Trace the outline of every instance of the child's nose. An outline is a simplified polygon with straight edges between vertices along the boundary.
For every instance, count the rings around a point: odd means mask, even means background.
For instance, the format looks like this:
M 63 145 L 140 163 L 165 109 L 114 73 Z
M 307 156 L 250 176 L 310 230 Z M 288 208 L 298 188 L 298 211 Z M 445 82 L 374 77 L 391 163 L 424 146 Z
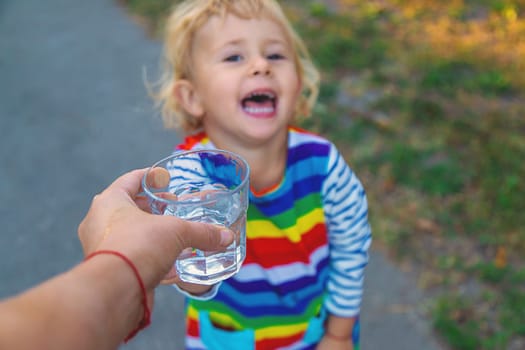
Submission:
M 265 57 L 258 57 L 253 59 L 255 60 L 254 61 L 252 65 L 252 75 L 270 75 L 271 73 L 271 67 L 268 61 Z

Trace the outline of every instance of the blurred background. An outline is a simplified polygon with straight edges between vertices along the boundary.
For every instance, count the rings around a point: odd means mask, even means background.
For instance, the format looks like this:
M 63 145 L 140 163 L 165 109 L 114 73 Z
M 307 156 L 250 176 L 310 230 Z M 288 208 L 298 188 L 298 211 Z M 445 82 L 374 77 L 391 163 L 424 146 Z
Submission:
M 376 247 L 381 245 L 402 269 L 415 273 L 418 286 L 431 300 L 428 304 L 428 315 L 437 333 L 454 349 L 525 349 L 525 88 L 525 1 L 513 0 L 328 0 L 324 1 L 280 1 L 305 41 L 323 74 L 320 100 L 313 118 L 304 121 L 303 126 L 327 136 L 337 143 L 367 188 Z M 138 15 L 146 29 L 154 38 L 159 36 L 166 10 L 174 1 L 148 0 L 122 0 L 131 13 Z
M 525 340 L 525 84 L 525 1 L 513 0 L 340 0 L 310 1 L 280 0 L 322 72 L 321 96 L 313 117 L 302 122 L 302 126 L 331 138 L 336 143 L 367 188 L 374 238 L 373 257 L 367 276 L 363 323 L 363 350 L 391 349 L 525 349 Z M 92 0 L 88 2 L 67 0 L 0 0 L 0 223 L 0 298 L 17 293 L 82 260 L 76 230 L 94 195 L 128 169 L 146 166 L 168 154 L 180 138 L 172 132 L 164 130 L 145 88 L 144 79 L 157 77 L 164 15 L 177 0 Z M 182 299 L 167 286 L 158 290 L 153 325 L 123 349 L 179 349 L 183 326 Z

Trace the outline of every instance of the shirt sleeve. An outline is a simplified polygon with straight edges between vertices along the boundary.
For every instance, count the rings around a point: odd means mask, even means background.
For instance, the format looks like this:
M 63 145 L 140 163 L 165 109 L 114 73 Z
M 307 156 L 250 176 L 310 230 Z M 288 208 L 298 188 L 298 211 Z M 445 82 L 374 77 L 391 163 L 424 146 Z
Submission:
M 352 171 L 334 145 L 332 144 L 328 162 L 328 171 L 322 189 L 324 211 L 327 222 L 330 253 L 330 270 L 327 287 L 328 295 L 324 305 L 330 313 L 342 317 L 351 317 L 359 315 L 363 291 L 364 269 L 368 262 L 368 252 L 371 242 L 371 231 L 368 219 L 368 206 L 365 191 L 360 181 Z

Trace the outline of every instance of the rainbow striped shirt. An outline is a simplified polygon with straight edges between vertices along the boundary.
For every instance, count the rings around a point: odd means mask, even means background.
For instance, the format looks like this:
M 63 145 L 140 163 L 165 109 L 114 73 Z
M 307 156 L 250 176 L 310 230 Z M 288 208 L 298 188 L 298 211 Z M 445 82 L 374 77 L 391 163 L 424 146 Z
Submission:
M 362 295 L 364 271 L 367 262 L 371 236 L 367 215 L 367 201 L 363 187 L 334 145 L 324 138 L 296 128 L 290 128 L 288 138 L 288 154 L 285 174 L 280 184 L 266 193 L 257 195 L 251 192 L 247 218 L 247 244 L 246 259 L 238 274 L 222 282 L 206 300 L 187 298 L 187 330 L 186 345 L 188 349 L 313 349 L 323 334 L 323 325 L 327 312 L 342 317 L 358 317 Z M 177 149 L 215 148 L 205 134 L 201 133 L 187 138 Z M 358 325 L 354 330 L 354 347 L 358 348 Z

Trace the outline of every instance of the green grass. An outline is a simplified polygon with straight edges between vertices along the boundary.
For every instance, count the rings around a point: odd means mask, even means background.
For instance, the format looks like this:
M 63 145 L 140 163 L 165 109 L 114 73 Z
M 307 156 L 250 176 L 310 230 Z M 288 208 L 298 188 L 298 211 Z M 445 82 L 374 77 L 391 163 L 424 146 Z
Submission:
M 371 219 L 376 241 L 381 241 L 401 259 L 421 269 L 421 280 L 428 271 L 438 279 L 429 287 L 435 299 L 430 315 L 439 334 L 455 349 L 506 349 L 513 340 L 525 338 L 525 105 L 525 68 L 523 58 L 512 61 L 519 53 L 515 43 L 524 41 L 525 29 L 525 0 L 468 0 L 448 3 L 435 0 L 345 1 L 351 4 L 349 10 L 332 13 L 319 1 L 282 1 L 293 23 L 305 40 L 315 61 L 322 70 L 322 86 L 314 117 L 303 121 L 302 126 L 327 136 L 336 143 L 365 184 L 369 197 Z M 481 28 L 493 36 L 482 51 L 457 46 L 433 47 L 421 28 L 440 17 L 458 23 L 456 37 L 461 37 L 473 21 L 487 21 L 487 25 Z M 171 0 L 122 0 L 133 13 L 147 18 L 149 30 L 157 36 Z M 354 94 L 361 104 L 339 105 L 341 95 Z M 501 33 L 512 39 L 505 50 L 491 44 L 501 39 Z M 372 101 L 359 100 L 362 91 L 374 92 Z M 355 77 L 343 88 L 341 84 L 348 77 Z M 449 35 L 444 28 L 436 37 Z M 477 287 L 467 293 L 469 282 Z
M 390 163 L 392 167 L 392 175 L 394 180 L 398 183 L 407 186 L 411 186 L 431 195 L 442 195 L 453 194 L 462 190 L 465 179 L 464 174 L 459 163 L 454 159 L 452 154 L 443 154 L 438 150 L 416 148 L 398 141 L 384 155 L 384 162 Z
M 434 323 L 436 327 L 444 336 L 448 342 L 453 348 L 467 350 L 477 350 L 481 348 L 481 341 L 478 335 L 479 331 L 480 325 L 474 318 L 470 316 L 475 306 L 465 299 L 454 296 L 444 296 L 437 301 L 435 310 Z
M 452 96 L 459 91 L 466 91 L 472 93 L 477 93 L 485 96 L 502 95 L 507 95 L 512 93 L 514 89 L 510 80 L 505 77 L 499 70 L 486 70 L 486 68 L 480 69 L 467 62 L 453 61 L 445 61 L 433 66 L 432 65 L 424 67 L 423 77 L 421 81 L 421 87 L 424 89 L 432 90 L 447 96 Z

